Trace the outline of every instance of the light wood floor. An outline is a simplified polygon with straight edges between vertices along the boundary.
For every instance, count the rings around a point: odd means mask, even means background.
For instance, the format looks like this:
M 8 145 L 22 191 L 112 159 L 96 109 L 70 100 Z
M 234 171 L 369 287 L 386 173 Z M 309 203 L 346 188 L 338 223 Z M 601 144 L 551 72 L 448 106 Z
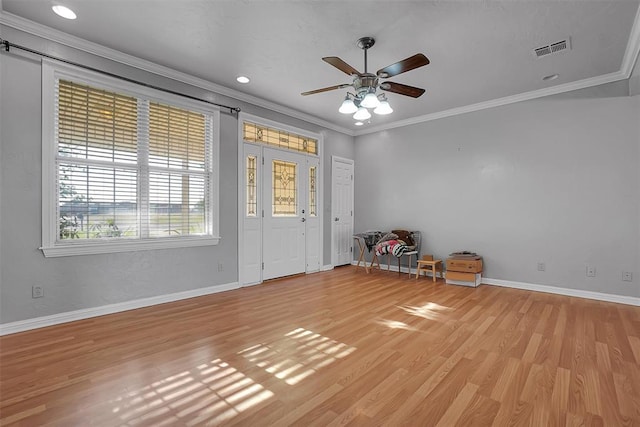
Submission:
M 12 335 L 0 338 L 0 425 L 118 426 L 155 425 L 331 426 L 336 425 L 440 426 L 529 425 L 640 426 L 640 308 L 484 285 L 474 289 L 379 271 L 369 274 L 345 266 L 334 271 L 281 280 L 263 285 Z

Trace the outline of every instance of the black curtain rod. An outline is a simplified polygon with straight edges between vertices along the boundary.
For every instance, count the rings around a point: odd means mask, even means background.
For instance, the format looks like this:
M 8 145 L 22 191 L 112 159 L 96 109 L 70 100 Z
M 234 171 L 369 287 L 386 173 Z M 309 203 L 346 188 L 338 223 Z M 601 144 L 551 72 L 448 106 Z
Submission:
M 233 107 L 213 102 L 203 99 L 168 89 L 149 84 L 132 79 L 88 66 L 56 57 L 48 54 L 15 44 L 3 39 L 0 39 L 0 46 L 4 46 L 4 51 L 9 52 L 11 48 L 15 48 L 34 54 L 88 70 L 115 78 L 146 87 L 179 96 L 209 104 L 228 109 L 230 113 L 237 113 L 241 111 L 241 109 L 237 107 Z

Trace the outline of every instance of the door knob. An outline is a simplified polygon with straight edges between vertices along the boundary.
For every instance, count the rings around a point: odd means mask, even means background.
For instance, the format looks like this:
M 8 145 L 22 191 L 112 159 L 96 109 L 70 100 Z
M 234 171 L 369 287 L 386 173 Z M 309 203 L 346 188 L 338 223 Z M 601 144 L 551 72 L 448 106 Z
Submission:
M 306 218 L 301 218 L 301 222 L 305 222 L 306 220 Z
M 339 221 L 339 218 L 337 217 L 336 216 L 334 220 L 335 222 Z

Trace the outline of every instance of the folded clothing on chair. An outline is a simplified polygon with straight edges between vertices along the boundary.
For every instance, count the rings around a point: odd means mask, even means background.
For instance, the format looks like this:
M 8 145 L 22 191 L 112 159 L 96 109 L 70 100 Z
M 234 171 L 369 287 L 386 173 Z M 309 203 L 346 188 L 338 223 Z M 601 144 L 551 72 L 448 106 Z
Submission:
M 413 250 L 413 247 L 407 246 L 404 241 L 393 239 L 380 242 L 376 245 L 376 254 L 378 255 L 391 254 L 397 257 L 402 256 L 406 252 Z

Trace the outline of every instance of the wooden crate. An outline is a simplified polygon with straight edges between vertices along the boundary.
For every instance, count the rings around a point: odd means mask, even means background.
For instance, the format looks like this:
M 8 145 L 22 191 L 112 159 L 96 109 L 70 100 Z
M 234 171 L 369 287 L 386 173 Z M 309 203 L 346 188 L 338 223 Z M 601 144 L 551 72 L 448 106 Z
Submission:
M 447 272 L 451 271 L 455 272 L 472 273 L 479 273 L 483 271 L 483 263 L 482 259 L 466 259 L 448 258 L 446 261 L 446 268 Z

